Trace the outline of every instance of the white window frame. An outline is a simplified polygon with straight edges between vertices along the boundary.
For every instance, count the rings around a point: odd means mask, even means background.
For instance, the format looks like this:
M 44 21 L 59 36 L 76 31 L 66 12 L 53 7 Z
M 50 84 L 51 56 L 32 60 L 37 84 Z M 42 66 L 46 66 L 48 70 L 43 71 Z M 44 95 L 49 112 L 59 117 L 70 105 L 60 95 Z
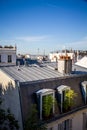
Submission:
M 53 89 L 42 89 L 36 92 L 37 97 L 39 94 L 40 98 L 40 118 L 42 121 L 42 97 L 48 95 L 52 94 L 53 96 L 53 100 L 55 98 L 55 94 Z M 54 113 L 54 102 L 53 104 L 53 115 Z
M 58 87 L 57 86 L 57 90 L 60 95 L 61 93 L 61 114 L 63 111 L 63 91 L 70 90 L 70 87 L 65 85 L 62 85 Z

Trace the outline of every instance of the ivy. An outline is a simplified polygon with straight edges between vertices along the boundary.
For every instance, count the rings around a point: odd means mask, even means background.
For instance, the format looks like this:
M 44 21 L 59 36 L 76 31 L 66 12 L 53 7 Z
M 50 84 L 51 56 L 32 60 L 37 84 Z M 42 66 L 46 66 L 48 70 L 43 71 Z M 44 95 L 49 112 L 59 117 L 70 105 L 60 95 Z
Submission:
M 71 89 L 70 90 L 66 90 L 65 92 L 65 96 L 63 104 L 63 106 L 65 110 L 70 109 L 73 105 L 74 107 L 75 101 L 76 96 L 77 98 L 77 93 L 73 92 L 75 91 Z

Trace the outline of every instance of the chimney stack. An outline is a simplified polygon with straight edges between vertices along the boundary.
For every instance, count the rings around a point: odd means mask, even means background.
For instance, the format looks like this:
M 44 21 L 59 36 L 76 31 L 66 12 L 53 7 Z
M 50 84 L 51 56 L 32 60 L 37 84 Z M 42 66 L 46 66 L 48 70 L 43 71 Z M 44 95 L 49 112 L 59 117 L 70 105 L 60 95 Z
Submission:
M 58 61 L 58 72 L 62 73 L 63 74 L 70 74 L 72 71 L 72 61 L 70 57 L 66 54 L 65 56 L 60 56 L 60 59 Z

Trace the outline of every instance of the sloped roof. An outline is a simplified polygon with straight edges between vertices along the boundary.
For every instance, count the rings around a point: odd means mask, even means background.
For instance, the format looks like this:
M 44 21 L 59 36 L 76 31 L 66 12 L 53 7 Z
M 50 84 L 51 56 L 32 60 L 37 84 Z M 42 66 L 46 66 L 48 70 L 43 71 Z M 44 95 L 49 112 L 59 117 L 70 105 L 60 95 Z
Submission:
M 70 75 L 66 74 L 68 75 L 64 74 L 64 75 L 60 73 L 56 70 L 51 68 L 52 67 L 45 66 L 41 67 L 37 66 L 38 67 L 33 66 L 29 67 L 30 66 L 19 66 L 21 67 L 16 66 L 0 67 L 0 70 L 7 74 L 8 75 L 15 80 L 16 80 L 23 83 L 26 82 L 37 82 L 37 81 L 39 82 L 43 80 L 48 80 L 58 78 L 62 78 L 66 76 L 66 77 L 69 76 L 79 75 L 86 74 L 87 76 L 87 69 L 76 65 L 73 65 L 72 68 L 72 73 Z
M 87 56 L 84 56 L 82 59 L 75 63 L 76 65 L 87 68 Z
M 62 74 L 57 72 L 59 71 L 54 71 L 54 70 L 47 67 L 37 67 L 31 66 L 33 67 L 19 66 L 21 67 L 15 66 L 10 66 L 8 67 L 1 67 L 2 72 L 3 71 L 10 76 L 15 80 L 18 80 L 20 82 L 25 82 L 36 81 L 48 79 L 61 77 L 64 75 Z

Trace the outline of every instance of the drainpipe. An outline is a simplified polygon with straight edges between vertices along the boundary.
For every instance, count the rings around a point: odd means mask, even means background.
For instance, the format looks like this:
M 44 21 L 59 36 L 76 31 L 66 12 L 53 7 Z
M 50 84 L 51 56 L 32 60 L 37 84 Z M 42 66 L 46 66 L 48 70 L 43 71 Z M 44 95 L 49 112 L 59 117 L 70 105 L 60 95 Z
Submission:
M 21 100 L 20 87 L 20 82 L 18 81 L 16 82 L 17 84 L 19 96 L 19 100 L 20 104 L 21 115 L 22 127 L 24 129 L 23 121 L 23 117 L 22 106 Z
M 40 118 L 42 121 L 42 93 L 40 96 Z

